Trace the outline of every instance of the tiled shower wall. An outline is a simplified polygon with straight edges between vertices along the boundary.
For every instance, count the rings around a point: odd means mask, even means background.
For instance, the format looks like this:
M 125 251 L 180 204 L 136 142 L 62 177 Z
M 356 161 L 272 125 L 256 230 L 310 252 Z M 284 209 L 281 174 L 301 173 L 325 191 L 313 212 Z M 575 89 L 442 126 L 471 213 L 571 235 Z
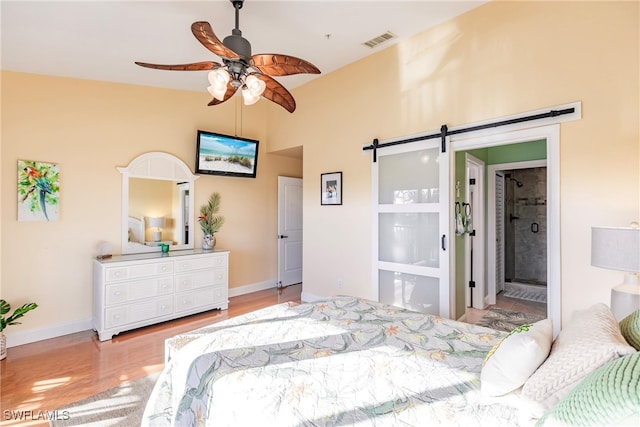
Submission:
M 546 285 L 547 269 L 547 241 L 546 237 L 547 225 L 546 167 L 522 169 L 504 172 L 512 176 L 505 181 L 505 192 L 506 198 L 505 205 L 505 280 L 514 282 L 542 284 Z M 522 183 L 521 187 L 517 186 L 516 182 L 511 177 Z

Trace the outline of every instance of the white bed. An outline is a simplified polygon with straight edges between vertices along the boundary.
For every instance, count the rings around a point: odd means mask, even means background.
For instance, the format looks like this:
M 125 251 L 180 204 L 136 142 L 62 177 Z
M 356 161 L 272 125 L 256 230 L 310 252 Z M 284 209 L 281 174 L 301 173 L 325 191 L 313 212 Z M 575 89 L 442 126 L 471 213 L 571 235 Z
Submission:
M 324 301 L 302 304 L 280 304 L 169 339 L 166 343 L 166 364 L 149 400 L 144 415 L 142 425 L 289 426 L 368 425 L 375 426 L 514 426 L 535 424 L 533 415 L 550 402 L 525 398 L 521 387 L 499 396 L 485 394 L 480 380 L 489 382 L 487 365 L 506 357 L 504 372 L 521 367 L 519 361 L 527 359 L 532 349 L 509 349 L 512 354 L 505 354 L 506 342 L 517 345 L 530 332 L 507 335 L 503 332 L 351 297 L 335 297 Z M 607 351 L 611 360 L 618 360 L 623 354 L 638 353 L 625 342 L 617 335 Z M 559 380 L 564 386 L 581 379 L 572 374 Z M 483 368 L 488 352 L 499 342 L 497 349 Z M 544 398 L 556 397 L 557 391 L 547 390 Z M 630 408 L 640 417 L 640 402 Z M 547 343 L 547 351 L 551 346 L 551 327 Z M 552 359 L 553 349 L 549 357 L 538 370 Z M 536 377 L 529 373 L 523 382 Z M 535 381 L 547 386 L 544 378 Z M 636 374 L 640 379 L 640 360 Z M 565 344 L 572 339 L 569 332 Z M 597 341 L 604 340 L 596 333 Z

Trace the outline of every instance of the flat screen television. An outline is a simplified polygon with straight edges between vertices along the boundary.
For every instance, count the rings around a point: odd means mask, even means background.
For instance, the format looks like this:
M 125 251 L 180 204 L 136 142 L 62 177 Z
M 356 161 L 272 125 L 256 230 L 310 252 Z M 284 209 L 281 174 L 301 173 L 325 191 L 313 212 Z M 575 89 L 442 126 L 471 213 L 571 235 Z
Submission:
M 256 178 L 259 141 L 256 140 L 198 130 L 197 137 L 196 161 L 195 170 L 196 174 L 204 174 Z

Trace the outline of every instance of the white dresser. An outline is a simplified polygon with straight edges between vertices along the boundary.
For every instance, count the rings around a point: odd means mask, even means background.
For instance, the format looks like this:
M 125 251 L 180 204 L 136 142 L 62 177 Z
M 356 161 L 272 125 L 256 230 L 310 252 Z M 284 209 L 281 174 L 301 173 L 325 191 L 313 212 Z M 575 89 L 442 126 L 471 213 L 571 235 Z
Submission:
M 207 251 L 196 249 L 175 251 L 164 254 L 158 252 L 117 256 L 104 260 L 94 260 L 93 330 L 96 330 L 101 341 L 108 340 L 118 333 L 136 328 L 153 324 L 212 309 L 228 309 L 228 251 L 221 250 Z

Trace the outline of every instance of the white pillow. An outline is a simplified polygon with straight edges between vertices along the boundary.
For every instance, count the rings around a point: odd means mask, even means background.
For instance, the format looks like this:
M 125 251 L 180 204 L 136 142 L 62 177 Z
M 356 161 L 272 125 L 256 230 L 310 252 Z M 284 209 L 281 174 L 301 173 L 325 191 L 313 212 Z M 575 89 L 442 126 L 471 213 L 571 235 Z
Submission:
M 522 386 L 525 382 L 545 360 L 549 354 L 553 339 L 552 321 L 548 318 L 530 325 L 524 325 L 515 329 L 494 347 L 485 360 L 481 372 L 481 393 L 490 396 L 498 396 L 506 394 Z
M 570 391 L 581 379 L 601 366 L 622 356 L 635 352 L 634 348 L 628 345 L 621 333 L 618 324 L 607 305 L 601 303 L 593 306 L 586 310 L 577 312 L 567 326 L 563 328 L 553 344 L 548 358 L 525 383 L 522 390 L 522 396 L 540 404 L 543 410 L 548 410 Z

